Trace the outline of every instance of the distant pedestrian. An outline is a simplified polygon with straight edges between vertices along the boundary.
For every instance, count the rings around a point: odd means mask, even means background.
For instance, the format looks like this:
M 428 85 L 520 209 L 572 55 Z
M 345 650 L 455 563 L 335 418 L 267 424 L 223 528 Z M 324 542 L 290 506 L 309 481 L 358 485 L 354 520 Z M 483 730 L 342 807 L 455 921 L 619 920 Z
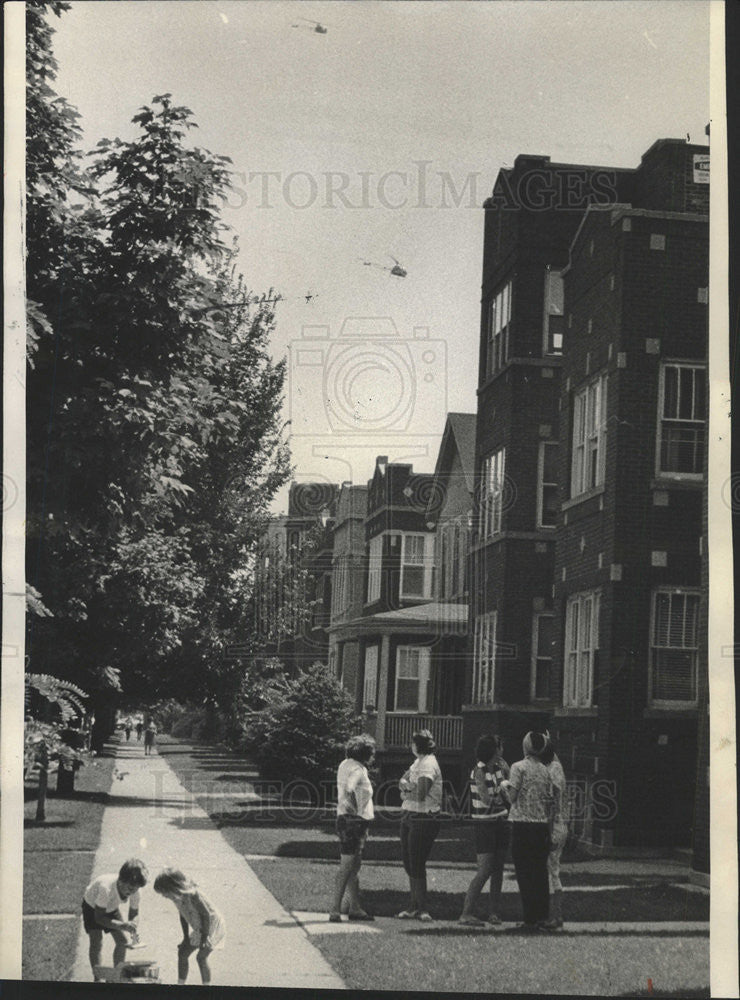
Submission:
M 150 755 L 154 746 L 157 731 L 154 723 L 150 721 L 144 733 L 144 749 L 145 755 Z
M 562 898 L 562 884 L 560 878 L 560 870 L 561 858 L 568 834 L 567 789 L 565 774 L 548 733 L 548 743 L 539 758 L 549 771 L 553 786 L 553 804 L 551 817 L 550 848 L 547 859 L 547 864 L 550 898 L 550 916 L 545 926 L 547 930 L 557 930 L 563 927 Z
M 366 921 L 375 919 L 362 908 L 359 896 L 359 872 L 369 823 L 374 819 L 373 791 L 367 769 L 375 754 L 375 742 L 369 735 L 361 734 L 350 738 L 346 746 L 345 759 L 340 763 L 337 773 L 337 811 L 336 828 L 340 843 L 340 865 L 335 877 L 335 887 L 333 903 L 329 918 L 330 922 L 341 923 L 342 902 L 346 890 L 349 905 L 348 916 L 349 921 Z
M 143 725 L 142 721 L 138 721 L 136 725 L 137 741 L 141 741 L 143 729 Z
M 131 734 L 132 730 L 132 722 L 129 718 L 125 723 L 125 727 L 126 741 L 130 741 Z
M 428 922 L 433 919 L 427 908 L 427 888 L 426 863 L 440 828 L 440 815 L 442 800 L 442 773 L 433 751 L 436 745 L 431 732 L 427 729 L 413 733 L 410 746 L 415 760 L 399 781 L 402 802 L 401 807 L 402 812 L 400 831 L 403 865 L 409 879 L 410 889 L 410 902 L 408 908 L 397 915 L 401 919 L 417 919 Z
M 501 925 L 500 908 L 504 866 L 510 841 L 510 825 L 507 821 L 509 809 L 501 783 L 509 777 L 509 768 L 502 756 L 502 744 L 500 738 L 494 735 L 484 735 L 478 741 L 476 747 L 476 763 L 470 774 L 471 814 L 478 868 L 469 886 L 465 899 L 462 913 L 458 922 L 467 926 L 483 926 L 484 922 L 475 915 L 475 905 L 486 883 L 490 879 L 489 913 L 486 922 L 493 925 Z
M 542 733 L 528 732 L 523 741 L 524 758 L 511 766 L 510 779 L 501 783 L 512 805 L 509 816 L 512 827 L 512 854 L 522 903 L 524 923 L 518 928 L 525 931 L 540 931 L 549 917 L 549 896 L 547 862 L 550 845 L 550 824 L 553 801 L 553 786 L 550 774 L 540 757 L 548 741 Z
M 173 902 L 178 911 L 183 932 L 183 939 L 178 946 L 178 985 L 185 984 L 189 969 L 189 956 L 197 950 L 196 958 L 204 985 L 211 983 L 209 956 L 214 949 L 223 947 L 226 927 L 223 918 L 199 887 L 178 869 L 166 867 L 155 879 L 153 886 L 155 891 Z
M 138 859 L 132 858 L 124 863 L 117 874 L 113 873 L 99 875 L 87 887 L 83 895 L 82 910 L 84 928 L 89 937 L 89 958 L 94 978 L 98 982 L 95 970 L 101 963 L 103 935 L 109 932 L 115 941 L 113 956 L 114 965 L 118 965 L 125 960 L 127 947 L 136 940 L 140 898 L 139 889 L 147 884 L 149 875 L 146 865 Z M 128 902 L 128 919 L 124 920 L 121 910 L 124 902 Z

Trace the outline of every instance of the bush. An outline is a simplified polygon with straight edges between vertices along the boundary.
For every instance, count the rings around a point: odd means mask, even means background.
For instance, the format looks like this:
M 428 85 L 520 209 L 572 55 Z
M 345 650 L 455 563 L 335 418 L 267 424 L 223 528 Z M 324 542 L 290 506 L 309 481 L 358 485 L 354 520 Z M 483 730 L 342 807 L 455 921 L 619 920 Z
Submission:
M 249 752 L 251 748 L 250 731 L 254 728 L 254 713 L 261 712 L 273 698 L 276 702 L 285 698 L 288 680 L 282 663 L 277 657 L 269 657 L 265 659 L 254 660 L 247 665 L 224 723 L 224 739 L 230 748 L 238 752 Z
M 171 733 L 174 737 L 191 740 L 203 740 L 209 724 L 208 714 L 205 708 L 201 707 L 187 708 L 179 719 L 172 725 Z
M 336 766 L 343 757 L 345 742 L 355 730 L 356 720 L 352 701 L 323 664 L 317 662 L 280 688 L 268 694 L 265 708 L 251 714 L 246 730 L 245 748 L 252 756 L 263 778 L 287 782 L 297 779 L 304 780 L 318 789 L 323 781 L 333 780 Z
M 186 706 L 174 699 L 168 699 L 155 705 L 151 710 L 151 716 L 159 732 L 173 734 L 173 728 L 184 716 L 189 710 Z

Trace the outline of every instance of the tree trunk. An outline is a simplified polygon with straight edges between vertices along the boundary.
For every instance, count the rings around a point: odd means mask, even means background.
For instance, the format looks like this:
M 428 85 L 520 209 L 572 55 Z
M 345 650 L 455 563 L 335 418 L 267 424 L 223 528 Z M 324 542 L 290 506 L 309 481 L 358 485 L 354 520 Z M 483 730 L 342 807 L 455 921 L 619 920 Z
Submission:
M 39 756 L 40 769 L 39 771 L 38 794 L 36 814 L 35 818 L 37 822 L 41 822 L 45 821 L 45 807 L 47 795 L 48 779 L 48 754 L 45 746 Z

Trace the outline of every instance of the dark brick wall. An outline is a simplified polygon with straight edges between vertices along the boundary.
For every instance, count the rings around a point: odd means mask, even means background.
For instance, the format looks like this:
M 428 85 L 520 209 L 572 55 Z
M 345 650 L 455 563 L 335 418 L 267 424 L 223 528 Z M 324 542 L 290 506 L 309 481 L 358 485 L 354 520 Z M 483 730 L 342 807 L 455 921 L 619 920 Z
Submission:
M 694 156 L 709 159 L 709 146 L 686 143 L 682 140 L 659 140 L 643 155 L 641 163 L 636 172 L 634 198 L 634 205 L 663 211 L 708 213 L 709 199 L 709 184 L 694 182 Z

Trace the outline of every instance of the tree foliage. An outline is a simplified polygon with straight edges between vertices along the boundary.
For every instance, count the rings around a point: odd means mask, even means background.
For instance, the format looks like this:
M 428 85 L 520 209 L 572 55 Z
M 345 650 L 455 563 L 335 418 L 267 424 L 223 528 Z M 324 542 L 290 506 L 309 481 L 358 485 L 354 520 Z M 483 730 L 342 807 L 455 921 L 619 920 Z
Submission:
M 99 705 L 110 699 L 114 675 L 127 695 L 150 701 L 168 694 L 226 700 L 237 682 L 236 665 L 224 655 L 246 632 L 251 557 L 266 521 L 270 500 L 289 475 L 289 459 L 278 425 L 285 369 L 271 360 L 269 342 L 274 322 L 274 295 L 257 304 L 236 266 L 237 247 L 229 241 L 218 210 L 229 184 L 228 160 L 187 142 L 195 124 L 190 110 L 176 105 L 169 94 L 157 95 L 132 118 L 139 132 L 131 141 L 102 139 L 84 160 L 80 155 L 77 113 L 51 90 L 55 74 L 48 17 L 62 14 L 67 4 L 29 4 L 27 81 L 29 110 L 27 197 L 29 367 L 27 401 L 28 475 L 27 563 L 30 583 L 52 615 L 29 619 L 28 645 L 34 669 L 82 681 Z
M 332 778 L 337 765 L 342 758 L 346 741 L 355 730 L 356 717 L 352 700 L 324 665 L 316 662 L 293 679 L 288 679 L 266 692 L 266 705 L 260 710 L 252 713 L 247 724 L 246 749 L 251 753 L 263 776 L 288 781 L 302 779 L 319 788 L 321 783 Z

